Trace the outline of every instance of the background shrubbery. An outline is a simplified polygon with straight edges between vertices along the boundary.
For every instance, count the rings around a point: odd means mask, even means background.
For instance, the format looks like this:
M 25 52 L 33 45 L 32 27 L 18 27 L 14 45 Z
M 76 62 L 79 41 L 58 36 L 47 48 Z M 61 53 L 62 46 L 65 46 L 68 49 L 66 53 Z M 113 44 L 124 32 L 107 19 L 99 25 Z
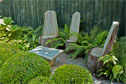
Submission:
M 26 52 L 24 53 L 19 53 L 14 56 L 10 57 L 3 65 L 0 72 L 0 83 L 5 84 L 25 84 L 29 82 L 27 81 L 29 81 L 37 76 L 47 76 L 49 77 L 51 73 L 50 68 L 50 66 L 47 61 L 42 58 L 39 56 L 35 54 Z
M 30 27 L 22 27 L 15 25 L 11 24 L 14 22 L 11 18 L 12 17 L 5 17 L 3 18 L 3 22 L 4 23 L 0 24 L 0 42 L 4 42 L 8 43 L 17 44 L 19 48 L 20 47 L 23 51 L 26 51 L 36 47 L 37 45 L 38 47 L 38 39 L 41 34 L 42 30 L 43 27 L 41 26 L 36 29 L 34 29 Z
M 75 65 L 64 65 L 59 67 L 58 67 L 52 77 L 52 78 L 56 84 L 93 84 L 93 82 L 91 74 L 88 70 L 79 66 Z

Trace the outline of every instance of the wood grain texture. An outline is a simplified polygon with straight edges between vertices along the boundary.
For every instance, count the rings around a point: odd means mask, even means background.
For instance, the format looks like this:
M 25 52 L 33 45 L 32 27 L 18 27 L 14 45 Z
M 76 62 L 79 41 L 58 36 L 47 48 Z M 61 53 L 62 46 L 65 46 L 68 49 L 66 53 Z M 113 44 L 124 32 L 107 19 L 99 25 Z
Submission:
M 17 24 L 21 26 L 31 26 L 34 28 L 39 27 L 37 26 L 43 25 L 44 19 L 44 13 L 48 10 L 55 10 L 57 14 L 58 23 L 59 27 L 64 27 L 64 24 L 66 24 L 70 25 L 72 17 L 72 14 L 75 12 L 80 12 L 81 16 L 81 20 L 83 20 L 80 27 L 81 27 L 81 30 L 88 31 L 89 31 L 94 27 L 92 26 L 97 26 L 104 29 L 110 29 L 110 27 L 113 21 L 115 21 L 115 20 L 120 22 L 119 32 L 118 35 L 121 36 L 126 36 L 126 0 L 2 0 L 4 1 L 0 2 L 0 16 L 7 17 L 11 16 L 15 22 L 15 24 Z

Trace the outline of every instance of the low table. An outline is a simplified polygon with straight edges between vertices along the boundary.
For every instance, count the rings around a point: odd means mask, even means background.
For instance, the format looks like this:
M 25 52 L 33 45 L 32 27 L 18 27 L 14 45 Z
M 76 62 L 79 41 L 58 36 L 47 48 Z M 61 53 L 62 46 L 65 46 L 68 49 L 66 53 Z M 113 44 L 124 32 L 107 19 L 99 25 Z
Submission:
M 37 47 L 29 51 L 30 52 L 34 53 L 42 57 L 48 61 L 51 66 L 54 66 L 55 58 L 60 55 L 60 54 L 64 52 L 64 51 L 59 49 L 51 48 L 40 46 Z

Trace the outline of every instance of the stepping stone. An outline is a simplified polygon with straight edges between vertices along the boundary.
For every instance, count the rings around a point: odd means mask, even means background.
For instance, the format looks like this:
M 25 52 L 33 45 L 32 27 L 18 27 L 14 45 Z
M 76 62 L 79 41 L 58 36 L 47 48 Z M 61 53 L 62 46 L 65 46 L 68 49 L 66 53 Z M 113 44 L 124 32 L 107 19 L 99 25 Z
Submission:
M 55 58 L 60 55 L 61 55 L 61 53 L 65 52 L 62 50 L 57 49 L 53 48 L 43 47 L 44 46 L 39 46 L 29 51 L 30 52 L 34 53 L 42 57 L 47 60 L 50 64 L 52 66 L 54 66 Z

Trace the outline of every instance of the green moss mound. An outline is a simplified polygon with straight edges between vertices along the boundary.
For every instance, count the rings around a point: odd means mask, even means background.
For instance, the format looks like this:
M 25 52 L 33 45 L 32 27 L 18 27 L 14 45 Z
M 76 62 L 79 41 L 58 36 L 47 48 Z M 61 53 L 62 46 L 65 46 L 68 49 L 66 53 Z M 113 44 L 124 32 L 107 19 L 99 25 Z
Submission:
M 93 82 L 91 74 L 88 70 L 82 67 L 75 65 L 64 65 L 59 67 L 58 67 L 52 77 L 52 78 L 56 84 L 93 84 Z
M 40 84 L 56 84 L 53 80 L 49 79 L 47 79 L 45 80 Z
M 37 76 L 37 77 L 32 79 L 28 84 L 40 84 L 46 79 L 48 78 L 41 76 Z
M 17 53 L 21 52 L 21 51 L 16 45 L 7 43 L 0 43 L 0 68 L 1 68 L 4 62 L 10 57 L 16 54 Z
M 39 76 L 31 80 L 28 84 L 55 84 L 53 80 L 52 80 L 47 77 Z
M 47 61 L 42 58 L 39 56 L 35 54 L 27 52 L 23 53 L 16 54 L 16 55 L 9 58 L 3 65 L 1 69 L 0 76 L 0 83 L 5 84 L 27 84 L 28 82 L 29 81 L 34 78 L 41 75 L 42 76 L 48 76 L 46 77 L 50 76 L 51 73 L 50 66 Z

